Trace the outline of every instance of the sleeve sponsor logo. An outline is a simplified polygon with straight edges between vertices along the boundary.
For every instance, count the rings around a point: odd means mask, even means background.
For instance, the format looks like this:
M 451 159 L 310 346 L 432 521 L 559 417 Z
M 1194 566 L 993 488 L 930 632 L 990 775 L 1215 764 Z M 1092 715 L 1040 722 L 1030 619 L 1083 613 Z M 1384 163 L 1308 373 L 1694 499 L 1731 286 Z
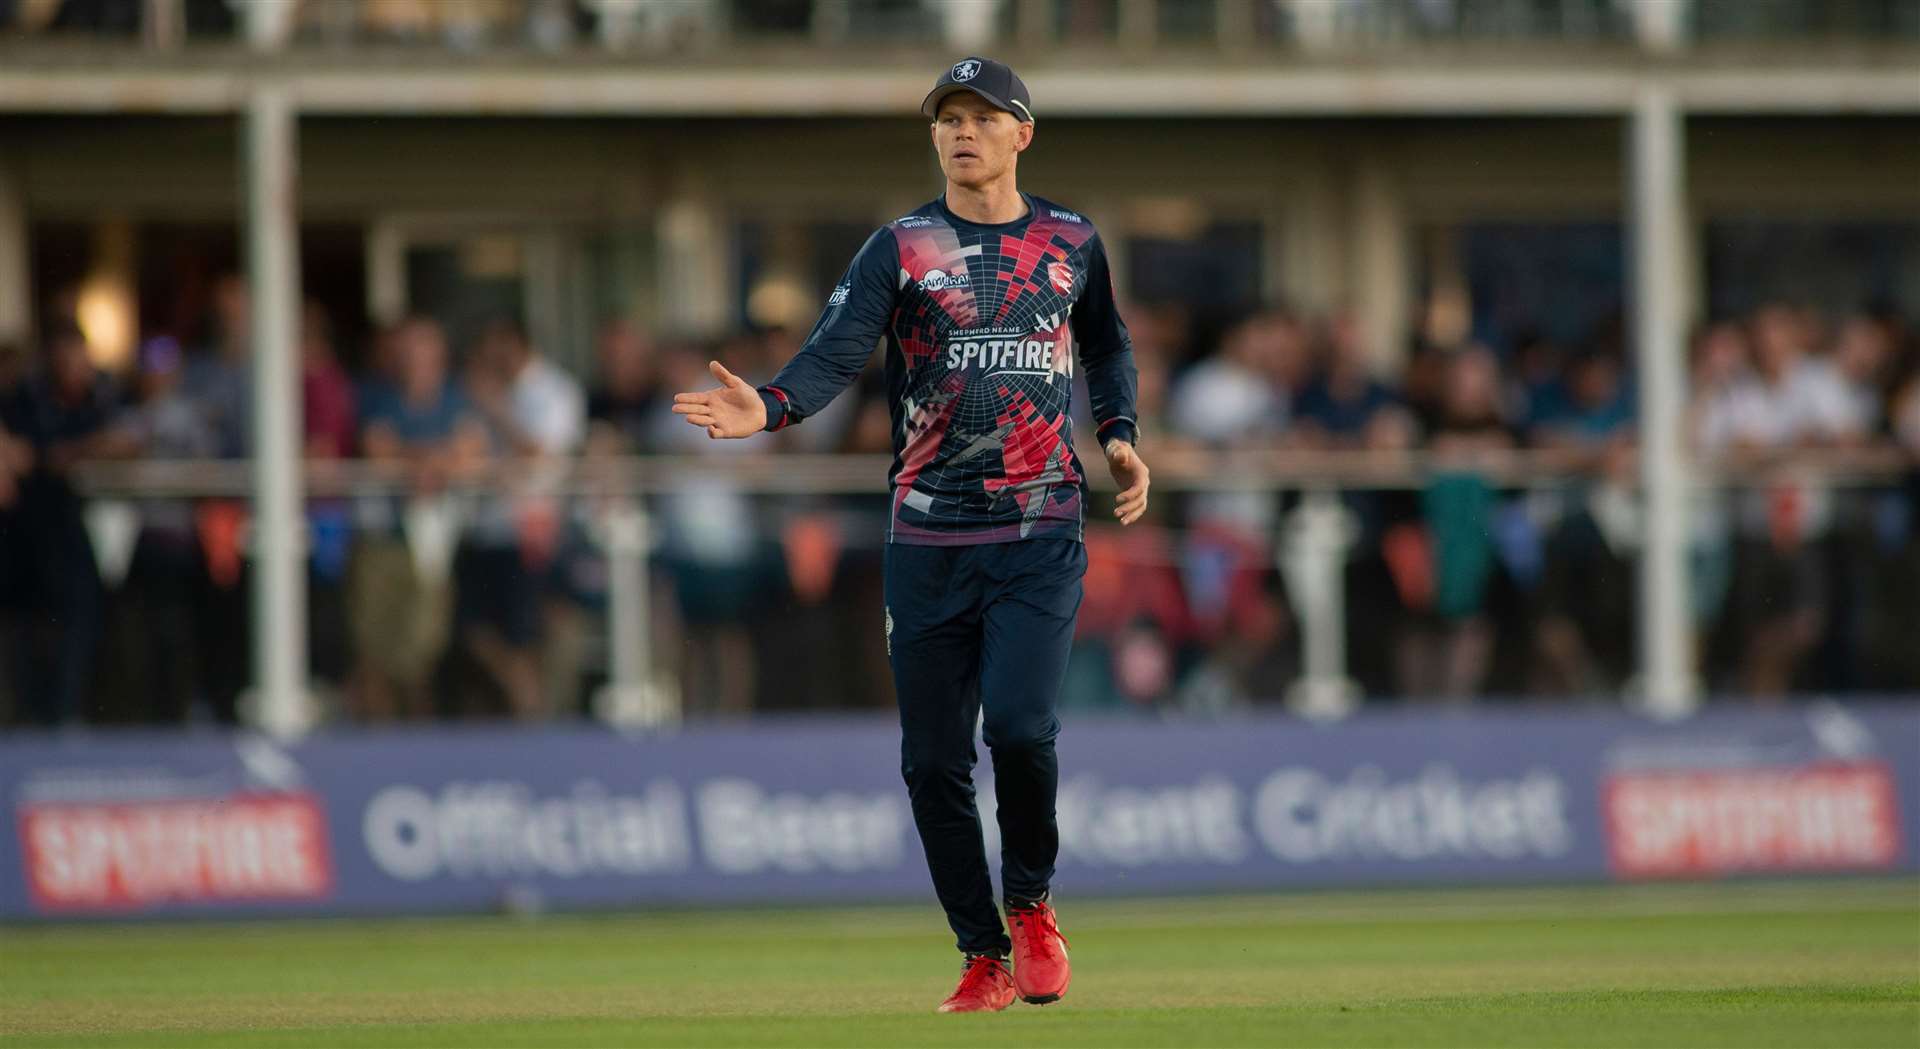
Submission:
M 1070 211 L 1058 209 L 1049 209 L 1049 214 L 1052 218 L 1063 221 L 1075 223 L 1085 223 L 1084 219 L 1076 213 Z
M 826 306 L 831 307 L 838 306 L 847 302 L 850 292 L 850 285 L 842 284 L 835 287 L 827 299 Z
M 1882 762 L 1812 764 L 1798 767 L 1619 773 L 1606 780 L 1602 795 L 1612 868 L 1620 876 L 1635 877 L 1888 868 L 1896 863 L 1900 855 L 1899 822 L 1892 773 Z
M 919 228 L 930 227 L 934 224 L 933 220 L 925 216 L 915 215 L 909 215 L 896 220 L 895 225 L 901 228 Z
M 19 824 L 30 891 L 36 907 L 42 911 L 137 910 L 162 905 L 258 900 L 320 900 L 330 896 L 333 874 L 325 818 L 320 799 L 306 793 L 109 803 L 42 803 L 23 806 Z

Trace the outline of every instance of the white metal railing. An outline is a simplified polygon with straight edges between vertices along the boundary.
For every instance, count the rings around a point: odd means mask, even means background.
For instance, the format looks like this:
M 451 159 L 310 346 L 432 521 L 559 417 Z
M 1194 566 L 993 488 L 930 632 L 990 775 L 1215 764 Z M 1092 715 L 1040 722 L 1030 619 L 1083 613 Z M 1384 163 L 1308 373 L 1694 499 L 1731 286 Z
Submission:
M 1530 487 L 1583 481 L 1595 473 L 1594 453 L 1571 449 L 1526 449 L 1478 452 L 1469 457 L 1418 450 L 1396 451 L 1159 448 L 1145 444 L 1156 492 L 1418 489 L 1439 473 L 1472 472 L 1499 487 Z M 889 456 L 873 454 L 772 454 L 714 456 L 688 455 L 590 456 L 538 466 L 542 492 L 585 497 L 671 494 L 693 479 L 725 479 L 749 495 L 876 494 L 884 492 Z M 1699 489 L 1758 486 L 1814 478 L 1828 487 L 1885 485 L 1915 466 L 1911 455 L 1891 445 L 1800 451 L 1691 465 L 1687 481 Z M 256 482 L 245 460 L 129 460 L 94 460 L 76 465 L 72 478 L 83 495 L 120 498 L 251 497 Z M 307 460 L 304 491 L 309 498 L 406 493 L 405 469 L 366 459 Z M 488 493 L 513 492 L 528 474 L 521 464 L 500 461 L 449 482 L 450 490 Z M 1096 462 L 1089 462 L 1089 485 L 1107 491 L 1113 484 Z
M 607 558 L 610 682 L 592 704 L 606 718 L 639 727 L 658 727 L 678 720 L 677 692 L 659 687 L 652 665 L 646 564 L 655 549 L 656 533 L 645 500 L 724 479 L 740 492 L 770 496 L 880 494 L 890 458 L 878 455 L 777 455 L 588 457 L 567 463 L 495 463 L 430 490 L 417 490 L 395 466 L 359 460 L 315 461 L 304 472 L 308 498 L 406 497 L 436 520 L 457 521 L 456 499 L 537 490 L 542 497 L 574 497 L 589 503 L 590 533 Z M 1226 452 L 1168 448 L 1153 453 L 1155 489 L 1162 497 L 1189 492 L 1299 491 L 1304 495 L 1267 539 L 1300 621 L 1302 672 L 1286 696 L 1293 710 L 1314 719 L 1345 716 L 1361 698 L 1347 666 L 1344 570 L 1359 534 L 1340 492 L 1418 488 L 1437 476 L 1468 471 L 1501 488 L 1540 490 L 1588 482 L 1598 473 L 1592 454 L 1570 450 L 1497 451 L 1466 457 L 1419 452 L 1253 450 Z M 135 461 L 82 462 L 71 475 L 80 492 L 117 511 L 121 544 L 131 543 L 140 501 L 188 498 L 248 498 L 258 484 L 245 461 Z M 1704 488 L 1772 485 L 1783 480 L 1834 487 L 1887 484 L 1920 464 L 1895 447 L 1870 447 L 1758 458 L 1691 471 L 1689 483 Z M 1680 566 L 1645 559 L 1641 586 L 1671 590 L 1645 597 L 1669 637 L 1642 637 L 1642 675 L 1648 712 L 1673 717 L 1691 707 L 1688 629 L 1664 603 L 1684 603 Z M 282 636 L 275 651 L 259 654 L 277 661 L 262 678 L 255 719 L 268 730 L 296 734 L 316 718 L 299 676 L 305 653 Z M 295 513 L 290 522 L 251 547 L 252 557 L 297 557 L 304 520 Z M 1666 544 L 1678 554 L 1686 545 L 1678 505 L 1668 508 Z M 256 606 L 304 600 L 282 577 L 275 593 L 260 592 Z M 282 634 L 305 610 L 282 607 L 278 613 Z M 1090 480 L 1100 490 L 1112 490 L 1111 480 L 1096 469 Z M 1629 473 L 1611 475 L 1611 484 L 1631 483 Z M 1649 513 L 1649 528 L 1661 528 L 1660 514 Z

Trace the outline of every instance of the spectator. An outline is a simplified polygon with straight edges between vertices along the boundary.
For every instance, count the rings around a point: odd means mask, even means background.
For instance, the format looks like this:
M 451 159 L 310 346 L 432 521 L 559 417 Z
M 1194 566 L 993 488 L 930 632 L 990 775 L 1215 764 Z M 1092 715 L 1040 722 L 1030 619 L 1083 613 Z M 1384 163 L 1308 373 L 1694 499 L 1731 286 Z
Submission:
M 1350 451 L 1364 449 L 1379 452 L 1403 450 L 1415 443 L 1416 423 L 1395 389 L 1372 374 L 1370 358 L 1356 318 L 1342 312 L 1322 325 L 1317 369 L 1295 398 L 1292 411 L 1299 442 L 1310 448 Z M 1355 489 L 1344 492 L 1342 500 L 1357 527 L 1353 555 L 1342 577 L 1346 595 L 1348 646 L 1351 663 L 1360 674 L 1378 674 L 1372 685 L 1382 692 L 1394 689 L 1390 673 L 1379 674 L 1392 663 L 1392 632 L 1379 629 L 1377 624 L 1394 621 L 1399 605 L 1382 554 L 1382 541 L 1389 518 L 1407 502 L 1403 493 Z
M 495 454 L 515 467 L 499 486 L 512 493 L 486 498 L 455 567 L 458 584 L 457 618 L 462 642 L 504 692 L 513 716 L 526 720 L 545 718 L 552 713 L 541 674 L 540 647 L 546 597 L 543 584 L 556 552 L 562 520 L 562 501 L 554 494 L 552 470 L 581 445 L 585 430 L 585 401 L 576 381 L 536 350 L 518 322 L 504 318 L 488 324 L 479 338 L 468 378 L 468 390 L 492 434 Z
M 624 319 L 614 319 L 602 326 L 595 339 L 600 381 L 587 403 L 590 426 L 588 445 L 591 450 L 608 454 L 631 454 L 646 450 L 647 432 L 655 414 L 659 396 L 654 346 L 636 325 Z
M 1556 398 L 1545 413 L 1534 416 L 1529 442 L 1539 446 L 1597 452 L 1632 432 L 1635 421 L 1634 395 L 1618 356 L 1606 350 L 1592 349 L 1577 355 L 1568 365 L 1563 397 Z
M 1836 335 L 1830 365 L 1850 404 L 1848 413 L 1859 421 L 1861 431 L 1869 435 L 1881 433 L 1889 417 L 1890 398 L 1893 392 L 1893 375 L 1896 365 L 1892 334 L 1887 326 L 1868 316 L 1855 316 L 1842 323 Z
M 1278 523 L 1278 493 L 1248 490 L 1198 493 L 1187 502 L 1188 531 L 1178 550 L 1192 615 L 1212 644 L 1183 684 L 1179 703 L 1189 709 L 1221 710 L 1245 702 L 1261 669 L 1269 669 L 1293 624 L 1278 593 L 1271 543 Z M 1192 368 L 1173 388 L 1171 418 L 1174 428 L 1187 438 L 1223 449 L 1272 447 L 1285 434 L 1293 390 L 1303 375 L 1306 359 L 1305 335 L 1297 322 L 1281 312 L 1269 310 L 1229 328 L 1218 357 Z M 1115 655 L 1123 664 L 1150 650 L 1133 635 L 1118 644 Z M 1133 675 L 1117 673 L 1123 682 Z
M 0 341 L 0 728 L 12 722 L 19 707 L 21 640 L 25 632 L 24 616 L 31 600 L 29 582 L 34 564 L 20 512 L 21 494 L 34 465 L 34 449 L 26 430 L 22 389 L 26 374 L 26 350 L 17 344 Z
M 1541 332 L 1529 330 L 1521 333 L 1513 342 L 1515 348 L 1508 371 L 1507 400 L 1511 417 L 1524 423 L 1529 430 L 1562 413 L 1568 396 L 1567 363 L 1562 348 Z
M 300 337 L 302 372 L 303 439 L 307 457 L 311 459 L 328 460 L 343 458 L 353 454 L 357 439 L 355 396 L 353 384 L 339 363 L 332 340 L 331 323 L 318 303 L 308 302 L 303 310 Z
M 45 342 L 44 371 L 27 382 L 19 414 L 21 431 L 33 446 L 35 468 L 20 487 L 20 522 L 32 569 L 30 615 L 21 691 L 31 717 L 44 725 L 77 721 L 87 709 L 101 624 L 103 595 L 78 496 L 69 482 L 70 469 L 82 459 L 127 453 L 129 442 L 109 428 L 115 409 L 112 385 L 93 365 L 85 335 L 69 321 L 51 324 Z
M 1823 488 L 1803 478 L 1769 480 L 1748 490 L 1740 501 L 1729 629 L 1742 690 L 1765 698 L 1784 695 L 1824 629 L 1830 606 L 1828 581 L 1813 541 L 1826 533 L 1832 502 Z M 1828 360 L 1809 357 L 1811 333 L 1805 318 L 1784 306 L 1762 307 L 1749 323 L 1754 368 L 1710 402 L 1699 422 L 1702 452 L 1736 467 L 1766 468 L 1798 450 L 1858 444 L 1868 435 L 1863 406 Z
M 1600 451 L 1599 478 L 1583 492 L 1574 509 L 1555 524 L 1546 541 L 1534 639 L 1538 660 L 1532 689 L 1540 693 L 1599 697 L 1619 694 L 1633 670 L 1636 640 L 1634 626 L 1638 612 L 1637 566 L 1642 534 L 1634 468 L 1637 460 L 1631 445 L 1615 440 Z
M 127 659 L 115 669 L 126 679 L 138 683 L 146 719 L 177 723 L 186 720 L 201 686 L 194 619 L 198 591 L 206 572 L 198 538 L 193 505 L 185 499 L 143 499 L 140 531 L 115 618 L 128 625 L 116 650 Z M 178 341 L 164 336 L 147 340 L 140 349 L 139 403 L 114 424 L 129 446 L 150 459 L 204 459 L 216 456 L 219 440 L 210 421 L 181 386 L 185 360 Z
M 1371 448 L 1401 448 L 1410 444 L 1412 421 L 1391 387 L 1375 378 L 1354 317 L 1342 313 L 1326 323 L 1321 344 L 1321 360 L 1315 374 L 1300 390 L 1293 403 L 1294 422 L 1304 442 L 1314 447 L 1338 449 Z
M 218 453 L 221 458 L 247 458 L 252 448 L 251 311 L 250 295 L 244 280 L 235 274 L 225 274 L 215 282 L 212 294 L 212 337 L 198 353 L 188 358 L 182 382 L 185 395 L 199 402 L 219 440 Z
M 448 374 L 447 349 L 441 327 L 429 318 L 415 317 L 402 321 L 390 335 L 395 381 L 372 386 L 362 413 L 361 443 L 367 457 L 404 481 L 411 495 L 398 507 L 383 499 L 371 505 L 370 521 L 355 549 L 348 579 L 349 604 L 353 612 L 355 668 L 350 700 L 358 716 L 369 719 L 420 718 L 430 714 L 428 683 L 451 632 L 451 592 L 446 572 L 452 537 L 447 526 L 452 504 L 445 496 L 448 484 L 471 477 L 486 460 L 487 435 L 483 423 Z
M 1276 380 L 1280 362 L 1279 343 L 1287 337 L 1276 330 L 1283 321 L 1262 313 L 1245 319 L 1226 330 L 1218 352 L 1181 375 L 1173 387 L 1170 417 L 1173 428 L 1184 436 L 1217 448 L 1270 445 L 1285 431 L 1288 420 L 1287 403 L 1280 397 Z
M 309 652 L 314 678 L 338 686 L 349 674 L 348 630 L 345 586 L 351 539 L 351 504 L 341 499 L 308 499 L 306 511 L 309 534 L 308 604 Z M 355 389 L 337 360 L 328 318 L 318 304 L 310 301 L 303 310 L 300 337 L 304 454 L 309 463 L 322 464 L 352 456 L 358 442 Z
M 1461 700 L 1477 694 L 1486 680 L 1495 638 L 1485 610 L 1494 564 L 1495 491 L 1480 470 L 1485 455 L 1510 449 L 1513 442 L 1503 411 L 1497 362 L 1489 350 L 1475 346 L 1454 352 L 1447 361 L 1435 425 L 1427 440 L 1436 460 L 1436 473 L 1422 495 L 1423 537 L 1405 531 L 1387 541 L 1396 549 L 1389 556 L 1413 613 L 1404 623 L 1396 660 L 1401 692 L 1410 697 Z
M 1247 318 L 1228 328 L 1217 355 L 1190 368 L 1173 386 L 1169 416 L 1174 431 L 1186 439 L 1220 450 L 1271 448 L 1286 434 L 1290 396 L 1281 382 L 1288 372 L 1289 356 L 1299 349 L 1299 333 L 1292 319 L 1276 313 L 1262 313 Z M 1277 523 L 1278 503 L 1274 493 L 1265 491 L 1224 491 L 1195 494 L 1188 502 L 1189 519 L 1265 543 Z
M 1797 449 L 1858 444 L 1868 433 L 1867 407 L 1827 359 L 1810 356 L 1811 334 L 1806 319 L 1787 307 L 1775 305 L 1758 310 L 1748 326 L 1752 356 L 1752 370 L 1730 384 L 1701 423 L 1703 450 L 1714 454 L 1732 452 L 1763 460 Z
M 664 533 L 661 553 L 675 581 L 684 639 L 679 670 L 683 708 L 690 717 L 740 717 L 751 711 L 758 683 L 757 665 L 745 618 L 755 606 L 760 577 L 758 558 L 761 533 L 750 498 L 725 476 L 689 470 L 674 490 L 661 496 L 658 505 Z M 711 441 L 702 430 L 685 425 L 663 400 L 655 418 L 653 447 L 668 454 L 734 455 L 752 454 L 748 441 Z M 707 361 L 718 357 L 745 362 L 756 359 L 752 347 L 743 343 L 710 353 L 716 347 L 678 346 L 664 354 L 662 374 L 665 389 L 692 389 L 707 380 Z
M 251 589 L 238 538 L 248 510 L 243 499 L 203 499 L 196 507 L 196 525 L 206 569 L 197 588 L 195 621 L 200 681 L 216 721 L 229 724 L 238 721 L 237 703 L 250 678 Z M 251 302 L 248 288 L 243 278 L 229 272 L 213 284 L 211 340 L 187 359 L 181 381 L 182 392 L 198 406 L 216 436 L 216 457 L 245 460 L 252 452 Z

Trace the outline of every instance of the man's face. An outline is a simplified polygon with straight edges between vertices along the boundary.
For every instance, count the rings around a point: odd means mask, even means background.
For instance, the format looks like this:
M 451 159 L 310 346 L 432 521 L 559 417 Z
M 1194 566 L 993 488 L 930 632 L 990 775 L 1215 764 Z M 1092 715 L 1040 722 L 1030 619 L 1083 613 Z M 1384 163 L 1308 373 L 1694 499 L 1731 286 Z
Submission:
M 430 322 L 417 320 L 407 322 L 396 332 L 393 344 L 396 356 L 396 364 L 403 386 L 416 397 L 438 389 L 445 377 L 446 351 L 444 337 L 438 327 Z
M 63 393 L 71 396 L 76 395 L 90 387 L 94 377 L 94 368 L 88 352 L 88 344 L 84 339 L 69 336 L 60 338 L 51 348 L 49 370 L 55 386 Z
M 970 188 L 986 185 L 1011 173 L 1018 154 L 1031 143 L 1033 124 L 1019 121 L 1014 115 L 994 107 L 972 92 L 960 91 L 941 101 L 932 129 L 932 137 L 942 169 L 950 183 Z
M 1761 308 L 1752 322 L 1752 341 L 1755 363 L 1762 372 L 1771 378 L 1777 377 L 1786 371 L 1797 361 L 1804 347 L 1803 330 L 1799 320 L 1791 310 L 1780 306 L 1770 306 Z

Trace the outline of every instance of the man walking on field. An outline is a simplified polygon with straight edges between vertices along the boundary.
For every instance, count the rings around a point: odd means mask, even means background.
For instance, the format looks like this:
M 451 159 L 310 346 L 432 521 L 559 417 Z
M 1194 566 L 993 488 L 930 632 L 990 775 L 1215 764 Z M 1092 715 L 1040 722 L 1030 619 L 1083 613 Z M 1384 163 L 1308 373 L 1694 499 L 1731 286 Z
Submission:
M 960 986 L 939 1006 L 942 1012 L 995 1011 L 1019 998 L 1038 1005 L 1059 1000 L 1069 984 L 1068 954 L 1048 897 L 1057 854 L 1055 713 L 1082 591 L 1085 475 L 1073 448 L 1070 412 L 1075 343 L 1109 470 L 1121 489 L 1113 512 L 1123 525 L 1137 521 L 1147 506 L 1149 471 L 1135 451 L 1135 373 L 1129 336 L 1117 311 L 1103 245 L 1090 222 L 1069 209 L 1018 191 L 1015 167 L 1035 135 L 1030 96 L 1021 80 L 1003 63 L 969 57 L 944 72 L 922 105 L 946 181 L 945 194 L 878 230 L 856 256 L 803 347 L 770 384 L 755 389 L 713 361 L 718 389 L 677 394 L 673 410 L 715 438 L 737 438 L 794 424 L 821 410 L 853 380 L 883 338 L 895 457 L 889 476 L 892 510 L 885 560 L 885 630 L 903 729 L 902 769 L 935 888 L 965 958 Z M 974 729 L 984 707 L 984 736 L 995 768 L 1006 926 L 995 907 L 972 779 Z

